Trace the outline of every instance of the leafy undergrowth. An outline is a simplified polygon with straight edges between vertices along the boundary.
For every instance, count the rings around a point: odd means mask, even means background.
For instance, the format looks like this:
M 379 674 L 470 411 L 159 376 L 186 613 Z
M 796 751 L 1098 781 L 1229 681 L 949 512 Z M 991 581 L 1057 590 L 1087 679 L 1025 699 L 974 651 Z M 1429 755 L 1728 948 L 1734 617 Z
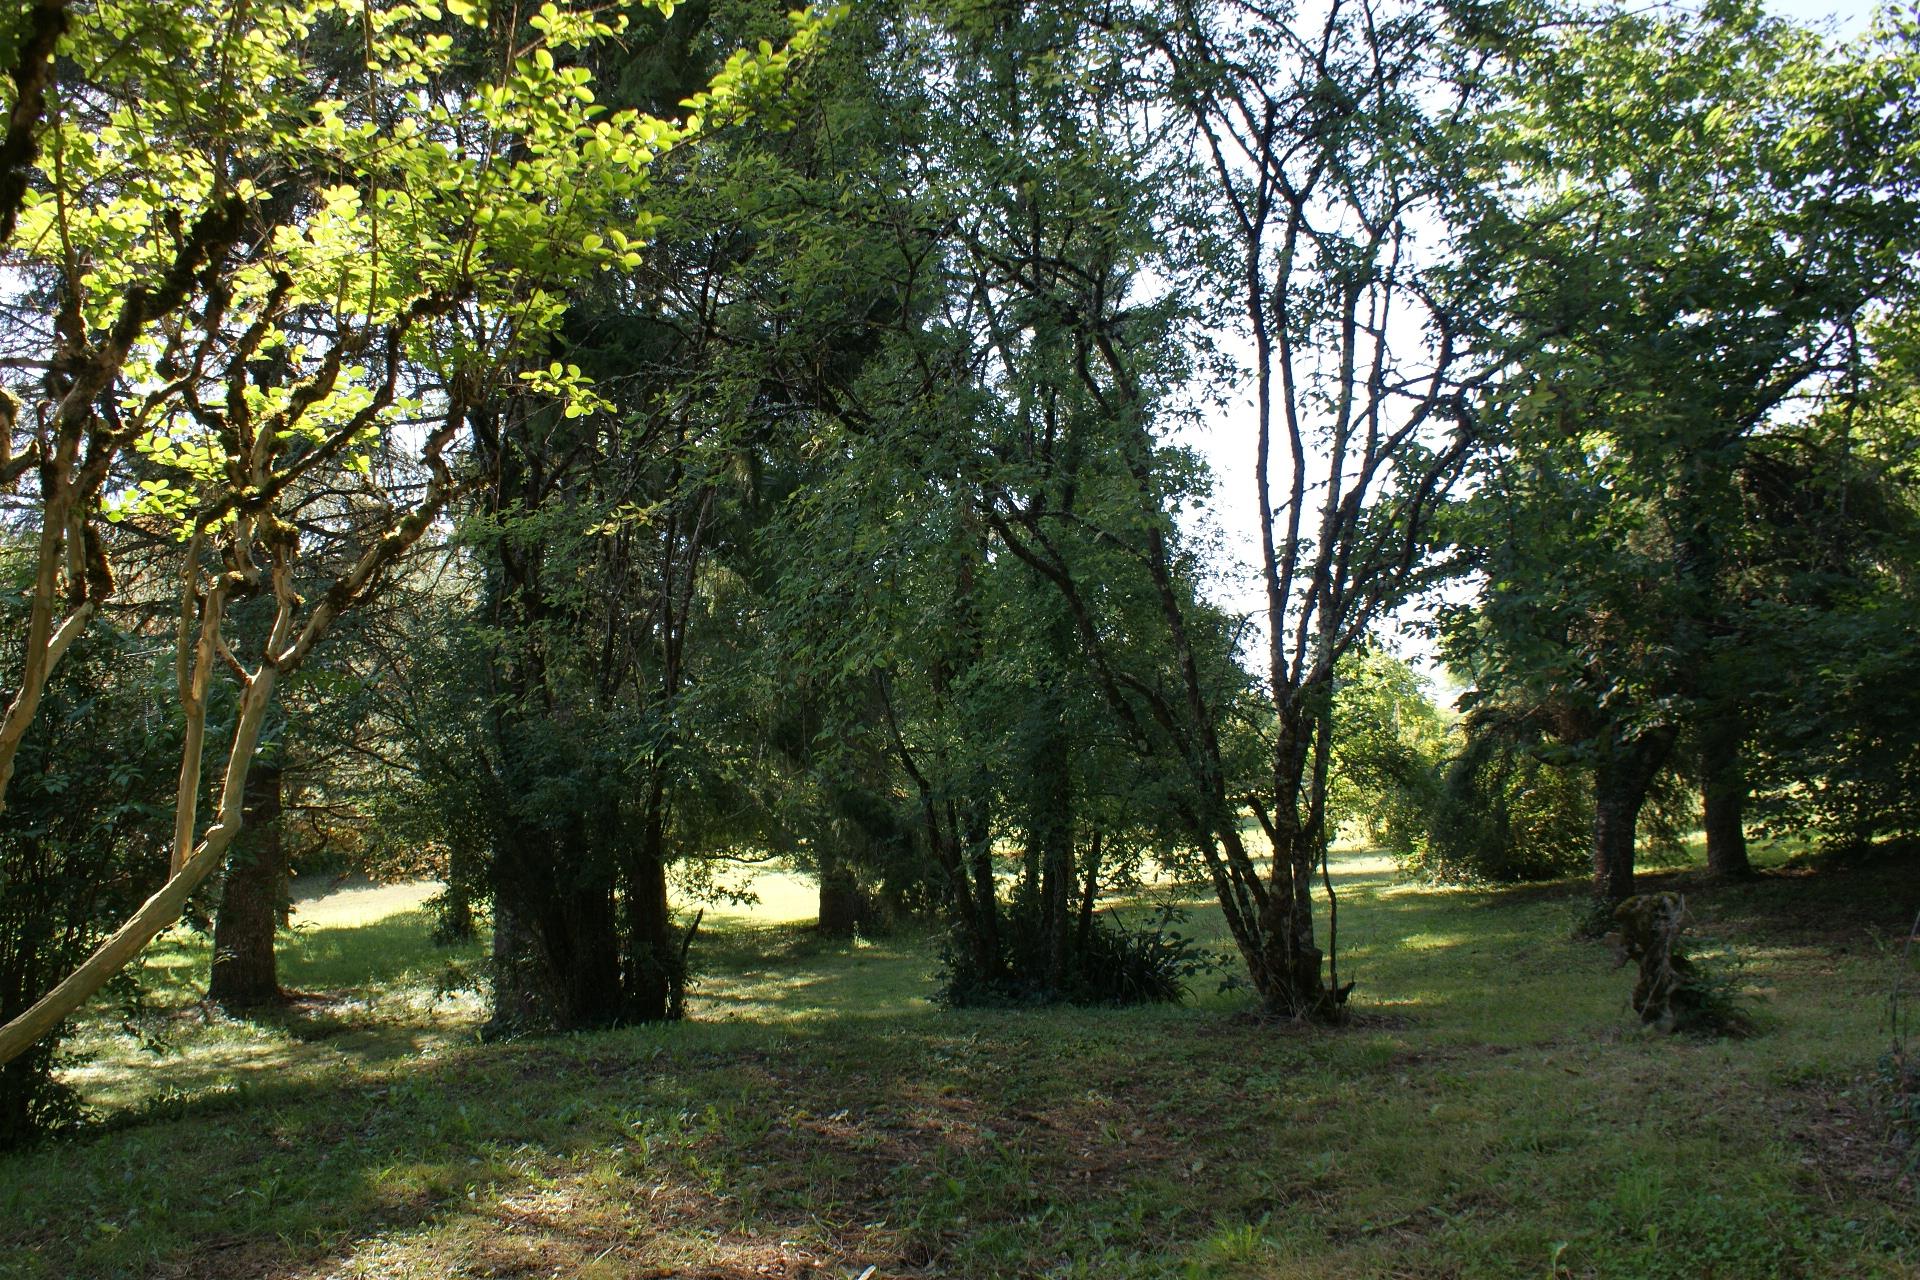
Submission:
M 1332 1034 L 1258 1023 L 1237 992 L 1204 991 L 1185 1009 L 945 1012 L 926 1003 L 932 965 L 923 939 L 825 944 L 796 926 L 728 916 L 701 937 L 707 971 L 691 1024 L 496 1046 L 472 1045 L 473 1007 L 430 998 L 438 966 L 418 915 L 304 934 L 289 962 L 289 983 L 332 995 L 266 1023 L 236 1023 L 176 1010 L 158 1054 L 124 1044 L 87 1084 L 119 1116 L 98 1132 L 0 1162 L 0 1274 L 21 1276 L 440 1277 L 873 1277 L 1913 1276 L 1920 1265 L 1920 1202 L 1900 1174 L 1869 1090 L 1894 942 L 1920 888 L 1898 864 L 1710 889 L 1674 875 L 1702 929 L 1734 944 L 1767 1029 L 1745 1042 L 1702 1042 L 1644 1034 L 1624 1007 L 1629 981 L 1596 945 L 1571 938 L 1579 894 L 1566 886 L 1476 892 L 1398 885 L 1386 860 L 1350 856 L 1340 871 L 1343 978 L 1358 978 L 1359 1024 Z M 188 990 L 195 951 L 183 943 L 171 958 Z M 110 1047 L 105 1020 L 87 1034 Z

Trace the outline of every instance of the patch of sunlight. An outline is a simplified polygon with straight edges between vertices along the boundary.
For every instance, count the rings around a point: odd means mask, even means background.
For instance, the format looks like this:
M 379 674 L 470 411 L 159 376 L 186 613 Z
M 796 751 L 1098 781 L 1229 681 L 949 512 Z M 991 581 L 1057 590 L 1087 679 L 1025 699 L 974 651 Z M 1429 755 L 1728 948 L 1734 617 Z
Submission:
M 1336 876 L 1393 876 L 1397 874 L 1397 865 L 1392 854 L 1385 851 L 1372 850 L 1368 851 L 1337 852 L 1329 859 L 1331 872 Z
M 1424 932 L 1405 935 L 1399 942 L 1400 947 L 1410 950 L 1438 950 L 1486 941 L 1485 935 L 1462 933 Z
M 189 1048 L 126 1049 L 101 1053 L 87 1064 L 59 1072 L 61 1079 L 83 1091 L 90 1105 L 108 1112 L 132 1108 L 165 1092 L 177 1097 L 209 1095 L 242 1087 L 249 1081 L 278 1081 L 301 1064 L 305 1056 L 294 1043 L 257 1038 L 243 1041 L 225 1040 L 197 1044 Z M 156 1088 L 156 1076 L 165 1078 L 165 1088 Z
M 295 881 L 293 889 L 294 908 L 293 921 L 298 926 L 329 927 L 353 927 L 418 909 L 444 888 L 438 881 L 418 880 L 383 884 L 356 878 L 336 886 L 330 877 L 304 877 Z
M 1508 889 L 1526 888 L 1553 882 L 1527 882 L 1522 884 L 1502 886 L 1427 880 L 1416 877 L 1397 879 L 1377 892 L 1380 897 L 1444 898 L 1465 895 L 1486 895 Z
M 742 879 L 725 878 L 724 891 L 751 894 L 757 901 L 737 903 L 722 900 L 704 905 L 706 923 L 780 924 L 812 921 L 817 918 L 819 901 L 818 882 L 811 874 L 775 867 L 745 869 Z M 673 901 L 684 908 L 699 901 L 696 887 L 675 876 Z

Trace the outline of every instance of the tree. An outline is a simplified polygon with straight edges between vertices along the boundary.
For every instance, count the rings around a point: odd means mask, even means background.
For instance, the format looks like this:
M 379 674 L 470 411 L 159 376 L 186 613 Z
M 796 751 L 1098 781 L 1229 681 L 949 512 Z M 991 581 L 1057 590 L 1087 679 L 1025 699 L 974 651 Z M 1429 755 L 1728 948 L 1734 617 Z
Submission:
M 1149 203 L 1155 174 L 1130 172 L 1135 161 L 1158 165 L 1141 139 L 1123 141 L 1096 104 L 1117 79 L 1110 65 L 1090 88 L 1077 78 L 1107 61 L 1104 50 L 1079 48 L 1089 29 L 1073 5 L 1038 6 L 1019 14 L 933 4 L 866 16 L 871 97 L 840 105 L 832 153 L 860 175 L 849 191 L 815 197 L 836 219 L 822 226 L 803 195 L 785 208 L 795 269 L 780 271 L 777 294 L 853 321 L 811 377 L 787 378 L 790 401 L 810 407 L 812 434 L 796 454 L 774 455 L 778 494 L 758 543 L 772 568 L 770 647 L 782 678 L 800 689 L 806 738 L 787 754 L 818 795 L 809 844 L 831 839 L 849 807 L 866 811 L 876 843 L 897 853 L 908 830 L 916 834 L 929 886 L 955 928 L 953 991 L 1024 1000 L 1086 994 L 1080 939 L 1099 946 L 1088 886 L 1125 868 L 1139 843 L 1172 823 L 1182 783 L 1166 776 L 1165 741 L 1147 733 L 1116 749 L 1113 708 L 1142 719 L 1134 694 L 1109 699 L 1088 658 L 1124 652 L 1136 671 L 1159 676 L 1153 589 L 1122 548 L 1100 549 L 1092 520 L 1135 534 L 1143 510 L 1164 527 L 1162 502 L 1193 478 L 1190 461 L 1155 444 L 1150 422 L 1103 402 L 1089 326 L 1116 322 L 1168 357 L 1164 306 L 1129 310 L 1137 263 L 1152 255 Z M 1064 555 L 1068 589 L 1103 591 L 1093 648 L 1058 577 Z M 1169 553 L 1165 566 L 1179 599 L 1192 608 L 1191 560 Z M 1035 541 L 1009 515 L 1024 506 L 1053 542 L 1034 562 Z M 816 333 L 801 309 L 776 311 L 782 335 Z M 1149 486 L 1144 509 L 1127 466 L 1137 462 Z M 1131 610 L 1123 631 L 1099 631 L 1118 619 L 1105 599 Z M 891 787 L 879 783 L 881 755 L 891 759 Z M 1001 855 L 1021 847 L 1017 873 Z
M 1492 199 L 1476 223 L 1474 249 L 1509 272 L 1503 353 L 1513 366 L 1486 408 L 1505 440 L 1460 536 L 1486 580 L 1473 620 L 1455 629 L 1455 653 L 1481 689 L 1546 708 L 1595 772 L 1595 891 L 1612 900 L 1633 893 L 1635 826 L 1649 788 L 1678 744 L 1698 751 L 1714 868 L 1736 874 L 1746 867 L 1741 821 L 1750 693 L 1735 661 L 1744 643 L 1742 545 L 1752 532 L 1741 487 L 1756 458 L 1789 437 L 1808 405 L 1844 395 L 1863 358 L 1862 326 L 1907 287 L 1920 210 L 1911 168 L 1886 159 L 1914 153 L 1913 28 L 1890 26 L 1857 49 L 1837 49 L 1746 4 L 1718 4 L 1696 14 L 1619 12 L 1532 27 L 1511 48 L 1510 106 L 1483 159 Z
M 1742 483 L 1750 533 L 1737 545 L 1741 589 L 1716 670 L 1743 689 L 1753 736 L 1743 775 L 1754 791 L 1753 817 L 1762 831 L 1816 834 L 1831 849 L 1864 849 L 1877 842 L 1920 835 L 1919 705 L 1907 673 L 1916 659 L 1913 619 L 1920 616 L 1920 501 L 1916 501 L 1913 318 L 1910 313 L 1889 315 L 1866 332 L 1870 357 L 1855 385 L 1791 432 L 1759 442 L 1744 461 Z
M 559 289 L 585 273 L 637 261 L 649 164 L 690 130 L 635 111 L 605 113 L 591 103 L 590 72 L 559 60 L 614 33 L 619 21 L 548 4 L 490 44 L 479 81 L 455 58 L 456 33 L 486 21 L 476 7 L 310 0 L 181 8 L 103 0 L 11 10 L 4 42 L 16 55 L 0 221 L 36 327 L 38 383 L 15 385 L 9 478 L 36 477 L 37 568 L 17 690 L 0 733 L 0 778 L 25 735 L 48 676 L 113 586 L 106 514 L 180 533 L 177 698 L 185 723 L 169 880 L 70 977 L 0 1032 L 0 1061 L 12 1058 L 80 1004 L 174 918 L 190 892 L 221 863 L 242 822 L 248 774 L 275 685 L 298 668 L 345 612 L 373 593 L 459 487 L 446 450 L 550 335 L 561 314 Z M 209 698 L 222 672 L 236 682 L 237 710 L 212 825 L 200 829 L 198 802 Z M 733 60 L 691 107 L 712 114 L 786 65 L 788 49 Z M 274 609 L 259 650 L 244 657 L 227 635 L 229 605 L 260 593 Z M 589 394 L 564 370 L 517 380 L 565 401 Z M 316 61 L 344 43 L 361 51 L 350 76 L 317 75 Z M 309 573 L 328 585 L 310 597 L 294 588 Z
M 1449 135 L 1427 110 L 1428 86 L 1447 69 L 1437 15 L 1411 11 L 1377 27 L 1356 10 L 1335 7 L 1323 34 L 1291 30 L 1279 14 L 1240 7 L 1120 10 L 1063 5 L 958 10 L 916 30 L 948 72 L 915 89 L 932 101 L 925 157 L 912 177 L 934 227 L 951 227 L 952 254 L 929 253 L 924 275 L 943 292 L 939 327 L 902 342 L 894 376 L 925 430 L 894 437 L 918 475 L 937 478 L 912 506 L 939 518 L 957 655 L 940 669 L 947 691 L 981 689 L 981 588 L 1002 549 L 1056 595 L 1060 628 L 1034 627 L 1060 670 L 1062 636 L 1133 758 L 1178 767 L 1179 794 L 1165 798 L 1214 881 L 1232 932 L 1268 1009 L 1292 1016 L 1334 1016 L 1340 1004 L 1313 938 L 1311 891 L 1326 855 L 1329 702 L 1336 663 L 1408 589 L 1425 563 L 1424 525 L 1466 452 L 1456 368 L 1462 354 L 1439 275 L 1411 249 L 1411 226 L 1445 204 Z M 1232 728 L 1246 713 L 1229 623 L 1197 600 L 1195 564 L 1172 515 L 1198 488 L 1162 436 L 1188 372 L 1176 334 L 1196 328 L 1191 296 L 1218 297 L 1223 279 L 1250 325 L 1263 430 L 1256 463 L 1266 485 L 1276 429 L 1292 442 L 1286 491 L 1264 490 L 1272 784 L 1248 785 Z M 949 872 L 983 966 L 996 949 L 989 832 L 977 799 L 969 822 L 950 805 Z M 1064 754 L 1041 751 L 1028 814 L 1058 818 L 1072 803 Z M 1421 363 L 1382 318 L 1405 304 L 1432 312 L 1437 358 Z M 1240 834 L 1242 805 L 1252 797 L 1279 852 L 1272 872 L 1259 871 Z M 1044 887 L 1060 855 L 1038 849 L 1037 897 L 1057 921 L 1060 899 Z M 1054 821 L 1030 822 L 1037 847 L 1062 848 Z M 915 781 L 933 809 L 942 790 L 923 768 Z M 1058 724 L 1041 699 L 1030 724 Z M 1309 471 L 1331 449 L 1323 484 Z M 1153 288 L 1153 275 L 1198 289 Z
M 1239 846 L 1236 806 L 1216 787 L 1205 801 L 1220 850 L 1208 856 L 1228 921 L 1267 1009 L 1296 1017 L 1335 1018 L 1345 994 L 1315 938 L 1312 898 L 1330 840 L 1329 784 L 1335 746 L 1333 698 L 1337 670 L 1382 614 L 1408 597 L 1429 568 L 1429 521 L 1467 458 L 1475 427 L 1463 393 L 1486 369 L 1472 362 L 1466 302 L 1476 295 L 1471 277 L 1443 270 L 1425 236 L 1447 235 L 1465 202 L 1458 142 L 1473 126 L 1482 83 L 1459 65 L 1463 44 L 1448 10 L 1413 3 L 1388 9 L 1337 2 L 1309 16 L 1271 5 L 1182 5 L 1169 21 L 1143 10 L 1134 23 L 1164 64 L 1163 94 L 1187 116 L 1210 181 L 1195 202 L 1218 210 L 1219 267 L 1202 283 L 1240 316 L 1256 423 L 1254 458 L 1265 609 L 1264 687 L 1271 714 L 1269 769 L 1251 803 L 1275 851 L 1265 874 Z

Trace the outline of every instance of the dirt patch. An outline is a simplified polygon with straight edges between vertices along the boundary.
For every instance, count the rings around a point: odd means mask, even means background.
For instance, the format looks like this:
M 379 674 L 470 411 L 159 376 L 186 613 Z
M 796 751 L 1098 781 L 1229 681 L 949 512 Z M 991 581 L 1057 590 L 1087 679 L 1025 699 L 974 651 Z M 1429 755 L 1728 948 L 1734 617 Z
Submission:
M 1897 1145 L 1883 1108 L 1884 1098 L 1875 1081 L 1862 1076 L 1839 1088 L 1823 1083 L 1811 1083 L 1789 1092 L 1788 1121 L 1785 1127 L 1801 1152 L 1802 1176 L 1823 1199 L 1831 1201 L 1849 1197 L 1866 1197 L 1890 1204 L 1909 1203 L 1920 1190 L 1920 1172 Z

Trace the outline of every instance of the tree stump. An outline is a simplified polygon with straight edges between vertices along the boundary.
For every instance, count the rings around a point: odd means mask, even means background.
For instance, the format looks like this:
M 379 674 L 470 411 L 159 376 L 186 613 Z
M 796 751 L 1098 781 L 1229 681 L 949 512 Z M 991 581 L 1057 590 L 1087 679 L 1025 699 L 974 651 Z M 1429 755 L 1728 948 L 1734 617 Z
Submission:
M 1642 1021 L 1663 1031 L 1674 1031 L 1691 1009 L 1689 995 L 1695 966 L 1680 950 L 1679 941 L 1686 921 L 1685 898 L 1679 894 L 1664 893 L 1634 895 L 1619 903 L 1612 915 L 1617 928 L 1605 938 L 1615 952 L 1617 964 L 1638 963 L 1638 976 L 1629 1002 Z

